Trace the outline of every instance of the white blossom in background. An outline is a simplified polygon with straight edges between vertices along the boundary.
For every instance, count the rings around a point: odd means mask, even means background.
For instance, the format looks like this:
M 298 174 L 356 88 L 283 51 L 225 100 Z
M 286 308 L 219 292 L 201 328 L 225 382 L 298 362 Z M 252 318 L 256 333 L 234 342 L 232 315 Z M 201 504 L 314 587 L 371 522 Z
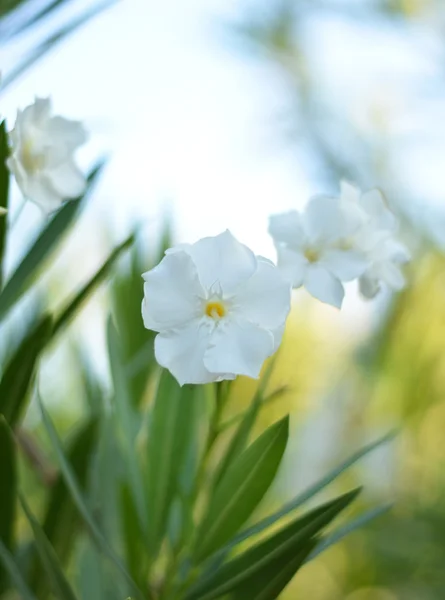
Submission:
M 343 202 L 339 199 L 325 196 L 311 198 L 303 214 L 296 211 L 270 216 L 269 231 L 274 241 L 278 256 L 278 266 L 295 288 L 303 285 L 311 295 L 324 302 L 340 308 L 344 297 L 343 282 L 350 281 L 362 275 L 368 266 L 365 254 L 353 241 L 357 233 L 363 226 L 367 218 L 363 210 L 355 203 Z
M 341 182 L 341 198 L 343 203 L 353 206 L 359 206 L 366 213 L 366 221 L 360 229 L 352 242 L 354 246 L 360 248 L 367 258 L 368 266 L 364 273 L 359 278 L 359 290 L 365 298 L 373 298 L 380 290 L 383 283 L 392 290 L 401 290 L 405 285 L 405 278 L 400 267 L 410 259 L 408 248 L 397 239 L 398 222 L 395 216 L 390 210 L 381 191 L 376 189 L 363 193 L 347 182 Z
M 217 236 L 204 238 L 191 245 L 181 245 L 169 250 L 157 267 L 144 274 L 144 295 L 142 313 L 145 327 L 159 333 L 155 340 L 155 355 L 159 364 L 169 370 L 181 385 L 188 383 L 200 384 L 227 379 L 242 375 L 258 378 L 264 360 L 276 351 L 280 343 L 291 300 L 291 287 L 274 264 L 267 259 L 257 256 L 248 248 L 237 240 L 227 231 Z
M 63 201 L 80 196 L 85 191 L 86 180 L 74 161 L 74 151 L 88 139 L 82 123 L 57 116 L 52 116 L 51 100 L 36 98 L 33 104 L 18 112 L 14 128 L 10 134 L 11 152 L 7 165 L 14 176 L 25 198 L 37 204 L 47 214 L 59 208 Z

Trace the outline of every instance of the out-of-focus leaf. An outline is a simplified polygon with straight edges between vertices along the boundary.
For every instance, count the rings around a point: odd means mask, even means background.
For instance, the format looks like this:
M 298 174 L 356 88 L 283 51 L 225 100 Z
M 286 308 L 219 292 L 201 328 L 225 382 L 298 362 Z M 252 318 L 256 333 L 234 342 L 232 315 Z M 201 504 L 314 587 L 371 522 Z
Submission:
M 135 598 L 143 599 L 143 595 L 132 579 L 122 562 L 109 545 L 91 514 L 83 497 L 72 469 L 66 457 L 58 435 L 52 422 L 39 396 L 37 396 L 42 416 L 42 421 L 49 438 L 67 487 L 77 508 L 89 530 L 92 537 L 98 547 L 109 560 L 114 564 L 125 579 L 127 583 L 134 591 Z
M 10 579 L 19 593 L 22 600 L 36 600 L 36 598 L 29 589 L 25 579 L 18 567 L 14 558 L 2 541 L 0 539 L 0 560 L 5 570 L 9 573 Z
M 126 469 L 129 475 L 130 488 L 132 493 L 137 511 L 137 517 L 144 532 L 147 528 L 147 517 L 145 493 L 139 456 L 136 451 L 135 442 L 140 426 L 140 417 L 135 411 L 130 400 L 130 395 L 128 383 L 123 365 L 119 336 L 110 318 L 107 325 L 107 337 L 109 357 L 114 389 L 113 402 L 115 426 L 117 430 L 117 439 L 121 441 L 123 449 L 123 455 L 126 461 Z
M 265 540 L 247 550 L 225 564 L 216 572 L 198 582 L 187 596 L 187 600 L 210 600 L 226 594 L 234 590 L 247 591 L 247 584 L 257 587 L 261 589 L 273 575 L 273 570 L 279 566 L 280 562 L 292 561 L 292 557 L 303 553 L 300 564 L 306 557 L 312 549 L 311 545 L 315 537 L 324 528 L 357 497 L 361 489 L 356 489 L 321 506 L 298 518 Z M 250 598 L 250 593 L 243 596 Z
M 107 259 L 95 274 L 83 287 L 73 299 L 69 301 L 67 305 L 62 311 L 55 321 L 53 328 L 53 335 L 56 335 L 73 317 L 82 305 L 96 289 L 106 278 L 110 273 L 115 263 L 122 253 L 130 247 L 134 242 L 136 235 L 132 234 L 123 242 L 116 247 L 111 253 Z
M 370 510 L 335 530 L 330 534 L 321 540 L 321 541 L 314 550 L 308 557 L 308 561 L 313 559 L 326 550 L 343 539 L 345 537 L 377 518 L 388 512 L 392 508 L 393 504 L 389 503 Z
M 319 481 L 312 485 L 306 490 L 292 499 L 280 509 L 274 513 L 236 535 L 221 551 L 229 552 L 234 546 L 252 536 L 262 532 L 282 518 L 298 508 L 317 494 L 342 474 L 346 470 L 362 458 L 378 447 L 394 438 L 395 433 L 390 433 L 367 445 L 349 457 Z
M 0 383 L 0 411 L 5 417 L 10 426 L 14 427 L 24 412 L 29 393 L 29 388 L 34 374 L 37 361 L 42 350 L 50 337 L 52 328 L 52 319 L 48 316 L 44 316 L 35 327 L 24 339 L 16 351 L 7 365 Z
M 6 284 L 0 295 L 0 322 L 5 315 L 27 290 L 45 263 L 57 246 L 75 219 L 84 200 L 91 192 L 96 181 L 102 169 L 101 164 L 89 175 L 87 191 L 82 197 L 65 203 L 45 227 Z
M 247 446 L 248 440 L 259 413 L 262 403 L 264 395 L 266 389 L 275 365 L 276 356 L 270 362 L 261 380 L 257 390 L 249 407 L 239 424 L 223 457 L 219 462 L 214 480 L 214 485 L 218 485 L 224 475 L 237 456 L 241 454 Z
M 31 512 L 24 498 L 22 496 L 20 500 L 24 512 L 32 528 L 36 547 L 43 566 L 46 572 L 55 596 L 59 600 L 77 600 L 75 595 L 63 572 L 60 562 L 54 550 L 40 525 Z
M 53 547 L 62 566 L 66 565 L 74 546 L 75 539 L 82 526 L 82 520 L 63 477 L 60 473 L 55 483 L 51 490 L 43 522 L 43 529 L 46 536 Z M 90 419 L 77 430 L 66 451 L 66 457 L 80 486 L 83 490 L 87 484 L 89 469 L 97 442 L 98 424 L 97 419 Z M 46 581 L 39 562 L 35 561 L 30 572 L 30 580 L 32 588 L 39 597 L 45 597 L 46 588 Z
M 145 584 L 146 574 L 148 571 L 148 557 L 144 539 L 133 498 L 128 485 L 124 483 L 121 488 L 120 499 L 120 521 L 122 529 L 126 560 L 126 564 L 132 577 L 137 584 L 141 587 Z
M 50 51 L 58 44 L 90 20 L 111 6 L 117 0 L 108 0 L 98 4 L 61 27 L 54 33 L 49 36 L 29 53 L 2 81 L 2 91 L 8 87 L 19 77 Z
M 198 530 L 194 551 L 195 562 L 200 562 L 217 550 L 235 534 L 252 513 L 270 486 L 275 476 L 281 461 L 287 442 L 288 436 L 289 418 L 286 417 L 270 427 L 235 460 L 228 469 L 215 491 L 210 501 L 209 506 Z
M 10 428 L 4 418 L 0 415 L 0 518 L 0 539 L 7 549 L 11 551 L 13 544 L 13 533 L 15 513 L 17 476 L 16 471 L 16 449 Z M 0 567 L 0 595 L 6 587 L 6 572 Z
M 193 430 L 193 411 L 192 403 L 196 401 L 195 386 L 188 385 L 180 386 L 167 370 L 163 370 L 158 387 L 150 421 L 147 449 L 147 490 L 149 539 L 152 552 L 155 556 L 166 533 L 168 516 L 172 502 L 180 487 L 180 479 L 181 469 L 187 456 Z
M 6 161 L 8 154 L 8 141 L 5 120 L 0 125 L 0 208 L 8 209 L 9 201 L 9 186 L 10 176 L 9 171 L 6 166 Z M 0 290 L 2 289 L 3 281 L 3 260 L 6 246 L 7 228 L 7 215 L 0 217 Z

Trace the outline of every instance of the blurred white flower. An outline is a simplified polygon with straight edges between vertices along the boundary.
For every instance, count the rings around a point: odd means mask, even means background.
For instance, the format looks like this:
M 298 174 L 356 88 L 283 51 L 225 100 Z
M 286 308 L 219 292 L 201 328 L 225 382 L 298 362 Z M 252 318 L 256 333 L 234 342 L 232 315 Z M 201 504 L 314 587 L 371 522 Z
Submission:
M 340 199 L 323 196 L 318 196 L 310 200 L 303 215 L 296 211 L 270 216 L 269 232 L 274 240 L 278 255 L 278 266 L 295 288 L 304 285 L 308 292 L 318 299 L 340 308 L 344 297 L 344 289 L 342 282 L 352 280 L 363 274 L 369 264 L 362 250 L 356 247 L 355 236 L 367 220 L 367 216 L 357 203 L 344 202 Z
M 235 378 L 237 374 L 257 378 L 264 360 L 275 352 L 280 344 L 285 322 L 290 309 L 291 287 L 270 260 L 254 255 L 250 249 L 237 240 L 227 231 L 217 236 L 204 238 L 192 245 L 180 245 L 168 251 L 158 266 L 143 275 L 145 281 L 142 313 L 145 327 L 158 332 L 155 342 L 155 356 L 160 365 L 168 369 L 181 385 L 188 383 L 203 383 Z
M 86 133 L 81 123 L 58 116 L 51 116 L 51 100 L 36 98 L 34 103 L 18 113 L 14 128 L 10 134 L 11 154 L 7 162 L 8 167 L 13 174 L 24 196 L 38 205 L 47 213 L 56 210 L 64 200 L 75 198 L 85 191 L 85 179 L 75 163 L 73 155 L 76 149 L 86 141 Z
M 359 290 L 365 298 L 372 298 L 380 291 L 382 283 L 386 284 L 390 289 L 399 290 L 405 286 L 405 279 L 400 266 L 410 260 L 408 249 L 396 237 L 398 223 L 396 217 L 389 209 L 382 193 L 377 188 L 362 194 L 357 188 L 346 182 L 341 182 L 341 198 L 344 203 L 348 203 L 352 206 L 359 206 L 366 214 L 366 221 L 357 233 L 352 243 L 364 253 L 367 258 L 368 266 L 364 273 L 359 277 Z

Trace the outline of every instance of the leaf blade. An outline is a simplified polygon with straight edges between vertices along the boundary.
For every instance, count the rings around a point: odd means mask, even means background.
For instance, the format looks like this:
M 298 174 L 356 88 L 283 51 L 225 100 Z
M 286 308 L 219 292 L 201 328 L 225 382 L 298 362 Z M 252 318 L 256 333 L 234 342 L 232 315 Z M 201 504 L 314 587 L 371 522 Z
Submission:
M 16 492 L 17 480 L 16 449 L 12 433 L 4 417 L 0 415 L 0 486 L 2 491 L 0 495 L 0 539 L 8 550 L 12 550 L 13 544 Z M 6 585 L 5 570 L 0 568 L 0 593 L 5 589 Z

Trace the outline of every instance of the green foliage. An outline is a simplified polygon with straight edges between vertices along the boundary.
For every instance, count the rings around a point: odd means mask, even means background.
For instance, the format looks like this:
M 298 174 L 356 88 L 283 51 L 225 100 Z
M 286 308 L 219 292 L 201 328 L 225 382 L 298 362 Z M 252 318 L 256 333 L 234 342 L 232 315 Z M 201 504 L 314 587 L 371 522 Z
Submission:
M 0 541 L 5 547 L 6 551 L 13 552 L 14 540 L 15 509 L 16 501 L 17 475 L 16 462 L 16 451 L 14 442 L 11 431 L 4 417 L 0 415 L 0 486 L 2 491 L 0 495 Z M 4 591 L 7 586 L 6 574 L 5 570 L 0 567 L 0 593 Z

